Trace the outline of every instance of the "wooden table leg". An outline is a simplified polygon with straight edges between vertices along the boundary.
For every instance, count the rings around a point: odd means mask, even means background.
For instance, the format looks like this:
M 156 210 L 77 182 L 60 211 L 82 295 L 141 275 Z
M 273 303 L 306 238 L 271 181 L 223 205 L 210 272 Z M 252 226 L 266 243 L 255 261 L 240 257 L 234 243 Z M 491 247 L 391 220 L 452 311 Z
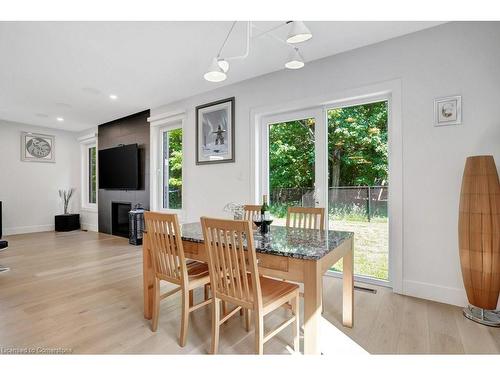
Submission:
M 312 261 L 306 261 L 304 265 L 304 354 L 320 354 L 319 341 L 319 325 L 321 316 L 322 294 L 322 277 L 321 268 L 319 262 L 310 260 Z
M 353 327 L 353 319 L 354 311 L 353 307 L 354 293 L 354 273 L 353 266 L 354 262 L 353 255 L 353 240 L 351 237 L 350 244 L 350 251 L 343 258 L 343 325 L 351 328 Z
M 146 238 L 148 236 L 144 236 L 143 243 L 143 282 L 144 304 L 144 318 L 148 320 L 152 318 L 153 298 L 153 280 L 151 259 L 150 254 L 147 247 Z

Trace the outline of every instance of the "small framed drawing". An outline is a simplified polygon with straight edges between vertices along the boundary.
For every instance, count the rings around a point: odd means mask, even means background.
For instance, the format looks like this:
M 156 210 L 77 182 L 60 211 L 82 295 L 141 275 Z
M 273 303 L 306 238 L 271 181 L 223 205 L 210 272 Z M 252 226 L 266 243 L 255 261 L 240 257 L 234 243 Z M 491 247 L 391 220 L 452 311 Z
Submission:
M 448 97 L 435 99 L 434 104 L 434 126 L 438 126 L 455 125 L 461 124 L 462 119 L 461 96 L 454 96 Z
M 36 133 L 22 132 L 21 135 L 21 161 L 48 162 L 55 162 L 55 137 L 51 135 L 37 134 Z
M 196 110 L 196 165 L 223 163 L 235 161 L 235 98 L 233 97 L 197 106 Z

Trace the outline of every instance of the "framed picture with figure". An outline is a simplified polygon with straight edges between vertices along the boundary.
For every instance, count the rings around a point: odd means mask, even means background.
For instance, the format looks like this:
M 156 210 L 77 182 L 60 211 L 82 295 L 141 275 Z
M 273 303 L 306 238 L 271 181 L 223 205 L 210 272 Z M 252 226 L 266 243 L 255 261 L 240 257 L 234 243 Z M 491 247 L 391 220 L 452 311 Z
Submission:
M 196 107 L 196 165 L 223 163 L 235 161 L 235 101 L 235 97 L 225 99 L 201 105 Z
M 40 134 L 27 132 L 21 132 L 21 161 L 38 162 L 55 162 L 55 137 L 51 135 Z

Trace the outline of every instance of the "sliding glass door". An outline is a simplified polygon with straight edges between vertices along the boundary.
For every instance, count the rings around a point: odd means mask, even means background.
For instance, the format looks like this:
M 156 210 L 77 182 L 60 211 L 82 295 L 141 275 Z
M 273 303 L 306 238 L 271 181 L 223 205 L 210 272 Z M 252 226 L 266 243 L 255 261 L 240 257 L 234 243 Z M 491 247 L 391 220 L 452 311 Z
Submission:
M 320 107 L 266 117 L 262 124 L 262 191 L 269 195 L 271 211 L 276 225 L 285 225 L 287 206 L 324 207 L 327 211 L 327 224 L 330 229 L 351 231 L 355 233 L 355 272 L 360 278 L 379 283 L 389 281 L 388 216 L 388 128 L 387 123 L 388 103 L 385 99 L 373 102 L 360 102 L 347 105 Z M 336 264 L 332 272 L 342 270 L 342 264 Z
M 355 274 L 382 283 L 389 281 L 389 249 L 388 198 L 389 194 L 388 177 L 388 102 L 384 100 L 376 102 L 364 103 L 328 108 L 326 112 L 327 118 L 328 146 L 328 224 L 331 229 L 355 232 L 355 257 L 354 268 Z M 337 263 L 333 270 L 340 270 L 342 265 Z
M 321 205 L 321 180 L 322 172 L 318 163 L 317 156 L 323 124 L 323 112 L 320 108 L 267 117 L 264 124 L 263 133 L 264 157 L 263 167 L 265 171 L 263 175 L 264 192 L 269 195 L 270 207 L 274 220 L 274 225 L 285 225 L 287 206 L 315 207 Z

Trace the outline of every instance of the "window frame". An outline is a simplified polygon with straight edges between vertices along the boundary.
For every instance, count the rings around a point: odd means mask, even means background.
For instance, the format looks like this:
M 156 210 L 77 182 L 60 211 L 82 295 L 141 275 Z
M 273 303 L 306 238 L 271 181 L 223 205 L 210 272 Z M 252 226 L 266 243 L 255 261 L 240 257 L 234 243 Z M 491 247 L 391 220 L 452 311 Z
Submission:
M 185 148 L 186 136 L 186 111 L 174 111 L 176 112 L 163 113 L 149 117 L 148 120 L 150 127 L 150 210 L 155 211 L 176 213 L 182 223 L 186 220 L 185 216 L 187 211 L 185 198 L 186 156 Z M 182 209 L 163 209 L 161 182 L 163 177 L 161 174 L 161 164 L 162 150 L 161 145 L 162 139 L 160 136 L 160 130 L 168 127 L 172 129 L 177 128 L 182 128 L 183 133 L 182 140 L 183 164 L 182 176 L 183 180 L 182 193 Z
M 97 212 L 98 208 L 98 170 L 98 151 L 97 138 L 95 134 L 90 135 L 80 139 L 81 151 L 81 191 L 80 196 L 81 206 L 81 210 L 93 212 Z M 90 188 L 89 190 L 90 184 L 90 165 L 89 150 L 94 147 L 96 148 L 96 203 L 91 203 L 89 198 Z
M 157 190 L 158 210 L 163 212 L 182 213 L 184 206 L 184 136 L 183 121 L 172 123 L 158 128 L 158 153 L 157 157 L 158 167 L 158 182 Z M 181 141 L 182 143 L 181 147 L 183 159 L 182 162 L 181 180 L 182 178 L 181 195 L 181 208 L 176 208 L 164 207 L 164 186 L 165 176 L 164 159 L 163 157 L 165 152 L 164 147 L 164 134 L 177 129 L 181 129 L 182 133 Z

